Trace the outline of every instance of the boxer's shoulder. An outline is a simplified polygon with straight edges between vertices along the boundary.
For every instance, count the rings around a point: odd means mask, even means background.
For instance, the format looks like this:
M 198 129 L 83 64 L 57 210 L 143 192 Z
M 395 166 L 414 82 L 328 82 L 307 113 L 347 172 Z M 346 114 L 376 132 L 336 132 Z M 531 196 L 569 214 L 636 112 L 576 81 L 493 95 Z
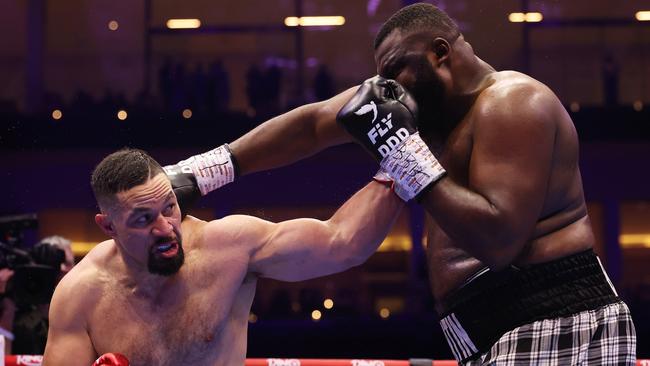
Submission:
M 505 105 L 525 107 L 527 105 L 535 106 L 535 103 L 559 103 L 559 101 L 553 92 L 543 83 L 525 74 L 514 71 L 499 71 L 491 74 L 486 86 L 477 99 L 477 103 L 486 108 L 497 108 L 502 110 Z
M 195 217 L 190 215 L 186 215 L 183 219 L 181 225 L 181 230 L 184 236 L 187 235 L 191 235 L 199 231 L 203 230 L 203 228 L 208 222 Z
M 101 296 L 106 286 L 102 286 L 101 273 L 96 265 L 90 259 L 85 258 L 81 262 L 74 267 L 70 272 L 65 275 L 57 285 L 51 303 L 51 313 L 55 313 L 62 319 L 63 323 L 74 322 L 78 319 L 84 319 L 87 313 Z
M 213 235 L 222 236 L 238 242 L 253 240 L 260 232 L 265 227 L 270 223 L 257 217 L 246 215 L 236 214 L 232 215 L 226 216 L 218 220 L 214 220 L 208 223 L 205 227 L 206 233 Z
M 230 215 L 219 219 L 208 221 L 199 220 L 190 216 L 183 221 L 182 231 L 183 233 L 183 245 L 190 249 L 219 249 L 236 248 L 240 250 L 255 243 L 262 234 L 263 228 L 267 226 L 268 222 L 252 216 L 244 215 Z
M 98 244 L 90 250 L 78 264 L 74 266 L 72 270 L 66 276 L 70 275 L 74 278 L 79 277 L 82 279 L 86 278 L 88 273 L 101 271 L 106 269 L 111 261 L 118 255 L 116 244 L 114 240 L 110 239 Z
M 110 277 L 109 264 L 111 258 L 111 254 L 116 251 L 114 240 L 107 240 L 97 245 L 76 265 L 63 278 L 57 286 L 57 291 L 62 292 L 69 291 L 87 296 L 94 292 L 100 291 L 105 287 L 101 284 L 107 281 L 107 277 Z
M 493 73 L 487 87 L 478 95 L 474 107 L 474 118 L 475 123 L 485 122 L 491 125 L 493 121 L 506 124 L 527 122 L 542 123 L 547 122 L 551 125 L 556 118 L 557 112 L 562 105 L 555 95 L 547 86 L 527 75 L 513 71 L 502 71 Z

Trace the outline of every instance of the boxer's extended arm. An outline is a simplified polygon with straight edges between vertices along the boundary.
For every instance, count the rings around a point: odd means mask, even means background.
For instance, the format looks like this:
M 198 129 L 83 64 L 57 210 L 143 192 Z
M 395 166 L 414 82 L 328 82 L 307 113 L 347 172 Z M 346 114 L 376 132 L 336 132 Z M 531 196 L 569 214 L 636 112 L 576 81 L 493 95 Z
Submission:
M 250 236 L 246 241 L 252 243 L 249 271 L 260 276 L 287 281 L 300 281 L 342 271 L 364 262 L 377 248 L 388 232 L 404 204 L 387 186 L 376 182 L 372 182 L 350 198 L 327 222 L 313 219 L 296 219 L 275 224 L 259 219 L 247 217 L 251 222 L 247 228 L 246 236 Z
M 181 161 L 176 164 L 165 166 L 164 169 L 172 184 L 183 216 L 204 195 L 233 181 L 237 176 L 290 164 L 296 161 L 314 154 L 331 146 L 351 141 L 348 135 L 336 124 L 336 115 L 338 111 L 354 93 L 357 87 L 353 87 L 325 101 L 306 105 L 293 110 L 267 121 L 230 144 L 225 144 L 204 153 L 195 155 Z
M 229 144 L 233 154 L 238 162 L 239 172 L 242 175 L 286 165 L 312 155 L 328 147 L 352 141 L 348 135 L 336 124 L 336 115 L 339 110 L 355 92 L 358 87 L 353 87 L 335 96 L 328 100 L 299 107 L 265 122 L 243 136 Z
M 79 291 L 78 287 L 66 276 L 59 284 L 56 289 L 50 304 L 48 336 L 42 366 L 88 366 L 93 364 L 97 356 L 87 331 L 84 315 L 86 306 L 84 302 L 87 297 Z
M 468 178 L 450 176 L 431 186 L 423 196 L 423 205 L 449 237 L 460 246 L 493 268 L 500 268 L 511 263 L 521 252 L 528 241 L 541 212 L 545 200 L 554 152 L 556 128 L 553 120 L 560 118 L 558 109 L 559 103 L 552 93 L 529 86 L 519 86 L 517 91 L 512 90 L 504 95 L 490 96 L 489 108 L 477 111 L 480 115 L 475 117 L 472 149 Z M 458 180 L 468 179 L 467 186 L 458 184 Z

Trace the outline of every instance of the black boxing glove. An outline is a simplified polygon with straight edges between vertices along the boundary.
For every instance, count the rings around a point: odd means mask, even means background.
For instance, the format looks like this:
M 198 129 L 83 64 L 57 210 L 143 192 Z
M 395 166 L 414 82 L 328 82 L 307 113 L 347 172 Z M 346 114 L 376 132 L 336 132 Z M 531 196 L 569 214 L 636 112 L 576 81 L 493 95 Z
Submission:
M 201 196 L 201 193 L 198 187 L 196 177 L 188 166 L 172 165 L 163 168 L 170 181 L 178 203 L 182 219 L 186 216 L 188 210 L 195 206 Z
M 207 152 L 196 155 L 181 161 L 174 165 L 169 165 L 162 168 L 170 180 L 180 208 L 182 217 L 187 214 L 187 210 L 194 206 L 200 197 L 233 181 L 237 175 L 236 162 L 227 144 L 225 144 Z
M 420 137 L 416 127 L 417 115 L 417 104 L 410 94 L 396 81 L 376 76 L 365 81 L 351 99 L 337 114 L 337 122 L 380 161 L 381 169 L 374 178 L 381 181 L 391 180 L 396 193 L 405 201 L 412 199 L 428 186 L 443 177 L 446 172 Z
M 365 80 L 356 93 L 341 109 L 337 115 L 337 120 L 348 132 L 380 161 L 402 141 L 417 131 L 415 124 L 417 120 L 417 105 L 413 98 L 397 82 L 378 76 Z

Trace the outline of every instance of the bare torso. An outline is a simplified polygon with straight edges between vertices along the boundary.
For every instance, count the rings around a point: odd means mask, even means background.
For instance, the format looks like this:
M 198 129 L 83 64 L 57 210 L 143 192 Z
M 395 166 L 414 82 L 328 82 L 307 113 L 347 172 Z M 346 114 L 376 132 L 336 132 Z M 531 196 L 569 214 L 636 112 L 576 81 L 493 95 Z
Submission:
M 581 178 L 578 165 L 578 139 L 572 122 L 558 99 L 551 111 L 545 111 L 553 116 L 552 120 L 555 130 L 555 139 L 552 154 L 551 168 L 542 210 L 532 233 L 513 264 L 520 266 L 548 261 L 590 248 L 594 240 L 584 201 Z M 453 181 L 464 187 L 468 187 L 469 164 L 472 157 L 474 126 L 480 115 L 479 109 L 494 101 L 492 96 L 516 83 L 524 83 L 545 93 L 551 93 L 544 85 L 525 75 L 515 72 L 506 71 L 493 73 L 489 86 L 480 93 L 472 107 L 450 134 L 440 154 L 439 159 Z M 427 213 L 427 254 L 429 265 L 429 276 L 438 311 L 443 311 L 442 304 L 450 293 L 461 286 L 474 274 L 487 266 L 470 255 L 450 239 L 442 228 Z M 527 179 L 521 176 L 513 176 L 512 179 Z
M 218 255 L 206 251 L 202 232 L 205 222 L 189 217 L 183 221 L 185 263 L 169 283 L 155 296 L 143 295 L 110 270 L 112 261 L 116 251 L 112 242 L 104 242 L 81 263 L 76 273 L 91 289 L 92 296 L 86 299 L 88 332 L 93 345 L 98 355 L 108 352 L 117 352 L 126 355 L 132 365 L 177 365 L 190 363 L 194 365 L 226 365 L 243 364 L 245 358 L 248 316 L 255 292 L 256 278 L 248 273 L 248 254 L 224 237 L 224 245 L 217 245 Z

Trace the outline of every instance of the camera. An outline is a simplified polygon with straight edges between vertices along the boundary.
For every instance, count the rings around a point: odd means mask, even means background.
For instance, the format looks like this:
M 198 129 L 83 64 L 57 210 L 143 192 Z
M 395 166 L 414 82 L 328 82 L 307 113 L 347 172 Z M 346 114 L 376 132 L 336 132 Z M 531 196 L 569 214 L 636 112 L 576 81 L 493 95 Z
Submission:
M 63 250 L 47 243 L 39 243 L 28 249 L 23 247 L 24 231 L 38 228 L 38 222 L 36 214 L 26 214 L 22 215 L 0 216 L 0 269 L 7 268 L 15 271 L 7 287 L 6 295 L 13 299 L 18 306 L 25 305 L 36 305 L 49 303 L 57 282 L 61 264 L 65 259 L 65 254 Z

